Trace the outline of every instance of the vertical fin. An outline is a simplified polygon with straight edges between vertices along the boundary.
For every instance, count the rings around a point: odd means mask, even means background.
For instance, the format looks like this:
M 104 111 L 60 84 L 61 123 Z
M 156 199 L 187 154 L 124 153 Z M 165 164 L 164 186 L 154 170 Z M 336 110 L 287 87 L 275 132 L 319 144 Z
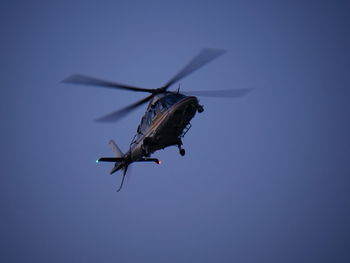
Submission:
M 112 150 L 115 154 L 116 158 L 114 159 L 122 159 L 119 161 L 119 160 L 116 160 L 116 161 L 115 165 L 110 173 L 111 175 L 120 169 L 124 170 L 123 171 L 121 183 L 118 189 L 117 190 L 118 193 L 122 188 L 126 174 L 128 169 L 128 165 L 125 161 L 124 156 L 125 156 L 124 154 L 117 145 L 114 141 L 115 140 L 110 140 L 109 142 L 110 146 L 111 144 Z M 112 159 L 111 157 L 110 159 Z
M 124 155 L 123 153 L 114 141 L 115 140 L 110 140 L 109 144 L 111 145 L 112 149 L 112 150 L 116 155 L 116 157 L 123 157 Z

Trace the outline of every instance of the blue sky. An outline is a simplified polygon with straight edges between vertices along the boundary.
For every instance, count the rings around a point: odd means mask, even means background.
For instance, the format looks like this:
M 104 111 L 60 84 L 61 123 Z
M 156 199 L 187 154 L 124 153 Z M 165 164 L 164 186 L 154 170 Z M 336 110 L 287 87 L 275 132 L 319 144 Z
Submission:
M 1 50 L 1 162 L 0 197 L 1 212 L 0 239 L 2 262 L 315 262 L 349 262 L 350 207 L 349 180 L 350 169 L 349 114 L 350 25 L 349 4 L 345 1 L 49 1 L 2 1 L 0 10 Z M 144 95 L 121 91 L 60 84 L 61 80 L 76 72 L 148 88 L 158 88 L 167 81 L 203 47 L 221 48 L 229 52 L 180 82 L 182 90 L 253 88 L 251 93 L 239 99 L 220 99 L 200 98 L 205 110 L 192 121 L 193 126 L 184 139 L 186 157 L 181 157 L 174 146 L 153 155 L 163 161 L 161 166 L 145 163 L 134 165 L 121 193 L 116 193 L 121 177 L 109 175 L 111 165 L 94 163 L 97 157 L 112 155 L 107 142 L 112 138 L 126 151 L 145 109 L 141 108 L 116 124 L 98 124 L 94 119 L 139 99 Z

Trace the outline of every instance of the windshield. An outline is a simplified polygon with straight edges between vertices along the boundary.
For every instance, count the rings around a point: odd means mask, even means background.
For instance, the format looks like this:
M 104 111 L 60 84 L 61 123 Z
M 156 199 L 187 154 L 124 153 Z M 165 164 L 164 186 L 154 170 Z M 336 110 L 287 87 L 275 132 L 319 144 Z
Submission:
M 160 101 L 161 102 L 163 107 L 166 108 L 168 108 L 175 104 L 182 99 L 186 97 L 185 96 L 181 94 L 179 94 L 169 93 L 169 94 L 162 98 Z

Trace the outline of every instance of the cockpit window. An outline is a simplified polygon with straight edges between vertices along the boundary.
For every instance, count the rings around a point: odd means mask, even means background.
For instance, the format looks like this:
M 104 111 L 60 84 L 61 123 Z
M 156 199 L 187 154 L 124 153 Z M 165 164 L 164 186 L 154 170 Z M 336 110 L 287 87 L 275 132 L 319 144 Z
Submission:
M 185 96 L 181 94 L 176 94 L 172 93 L 168 95 L 161 99 L 162 106 L 166 108 L 168 108 L 175 104 L 180 100 L 184 98 Z
M 158 102 L 156 105 L 156 110 L 160 112 L 162 112 L 166 109 L 165 108 L 162 103 L 163 102 L 159 101 Z

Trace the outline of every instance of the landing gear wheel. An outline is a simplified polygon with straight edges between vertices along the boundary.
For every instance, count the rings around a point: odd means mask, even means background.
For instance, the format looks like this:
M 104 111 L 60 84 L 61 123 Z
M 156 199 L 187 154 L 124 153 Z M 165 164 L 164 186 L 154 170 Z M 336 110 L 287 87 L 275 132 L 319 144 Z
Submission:
M 179 152 L 181 156 L 184 156 L 185 154 L 185 149 L 180 149 Z

